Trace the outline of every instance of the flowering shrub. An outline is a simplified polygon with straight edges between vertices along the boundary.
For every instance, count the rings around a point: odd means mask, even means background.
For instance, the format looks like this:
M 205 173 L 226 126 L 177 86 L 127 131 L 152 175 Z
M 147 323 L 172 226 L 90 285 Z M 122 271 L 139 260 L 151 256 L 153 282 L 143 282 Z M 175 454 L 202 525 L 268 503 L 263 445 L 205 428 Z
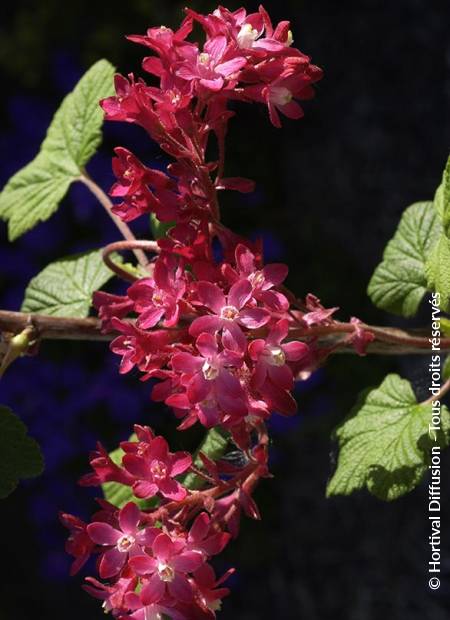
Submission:
M 311 293 L 301 300 L 283 285 L 289 269 L 284 264 L 264 264 L 262 246 L 230 231 L 221 221 L 218 195 L 222 191 L 252 192 L 253 181 L 225 175 L 225 137 L 239 103 L 264 104 L 272 124 L 281 128 L 283 116 L 295 120 L 304 115 L 299 101 L 311 98 L 322 72 L 294 43 L 288 21 L 275 26 L 262 6 L 256 14 L 219 8 L 206 16 L 189 9 L 177 31 L 162 26 L 128 38 L 149 50 L 141 65 L 153 84 L 131 75 L 114 77 L 115 94 L 109 94 L 113 68 L 103 60 L 92 68 L 62 105 L 35 160 L 11 179 L 0 199 L 0 214 L 8 220 L 12 239 L 51 214 L 73 180 L 89 186 L 109 212 L 126 238 L 99 251 L 65 260 L 63 275 L 60 264 L 51 265 L 34 279 L 27 290 L 21 317 L 4 316 L 3 321 L 27 321 L 22 332 L 10 340 L 4 368 L 18 355 L 34 350 L 36 341 L 55 330 L 112 335 L 111 351 L 120 357 L 120 373 L 138 369 L 143 381 L 153 379 L 152 398 L 172 408 L 181 431 L 197 423 L 209 431 L 195 458 L 185 452 L 171 452 L 165 439 L 146 426 L 135 426 L 133 436 L 110 454 L 100 443 L 89 459 L 92 470 L 81 479 L 82 486 L 102 485 L 105 496 L 89 524 L 63 512 L 60 518 L 69 531 L 67 550 L 73 557 L 73 574 L 95 553 L 99 580 L 88 576 L 86 588 L 117 619 L 213 619 L 229 589 L 222 585 L 232 570 L 217 578 L 210 562 L 238 533 L 242 513 L 253 519 L 261 518 L 253 494 L 260 478 L 269 477 L 267 420 L 273 414 L 294 415 L 298 407 L 292 395 L 294 382 L 305 379 L 337 350 L 351 350 L 362 356 L 369 350 L 401 346 L 427 349 L 428 338 L 368 325 L 353 317 L 346 323 L 335 320 L 336 308 L 327 308 Z M 358 414 L 337 429 L 342 451 L 337 470 L 329 484 L 329 493 L 345 493 L 363 487 L 388 500 L 412 489 L 424 475 L 426 460 L 416 447 L 426 439 L 448 444 L 450 416 L 444 407 L 436 437 L 429 437 L 426 419 L 434 400 L 443 398 L 449 387 L 448 380 L 431 399 L 419 404 L 399 377 L 391 374 L 378 389 L 371 392 Z M 432 222 L 426 258 L 422 253 L 419 281 L 401 274 L 410 268 L 407 250 L 399 257 L 394 238 L 368 289 L 377 305 L 412 315 L 428 287 L 442 301 L 442 311 L 449 310 L 449 284 L 442 272 L 442 253 L 449 252 L 450 174 L 448 167 L 434 204 L 428 203 L 422 215 Z M 127 149 L 117 146 L 112 163 L 116 181 L 109 191 L 113 204 L 83 168 L 98 144 L 101 119 L 95 105 L 100 95 L 105 120 L 138 124 L 174 160 L 165 171 L 150 168 Z M 397 452 L 384 429 L 392 422 L 382 412 L 400 422 L 399 438 L 406 427 L 412 451 Z M 143 216 L 150 217 L 156 241 L 136 240 L 126 223 Z M 114 272 L 131 284 L 122 296 L 99 290 Z M 139 265 L 123 264 L 116 252 L 133 250 Z M 30 183 L 36 186 L 26 215 L 20 210 Z M 242 454 L 238 464 L 223 458 L 230 444 Z M 416 467 L 414 479 L 396 479 L 399 470 L 410 465 Z M 367 421 L 367 406 L 381 407 L 381 416 L 375 423 Z M 86 319 L 92 295 L 101 323 Z M 75 122 L 78 108 L 90 111 L 85 126 Z M 196 23 L 203 30 L 202 42 L 190 40 Z M 347 448 L 358 432 L 359 446 Z M 413 425 L 410 407 L 421 422 Z M 363 460 L 356 454 L 371 445 Z M 86 300 L 79 301 L 80 287 Z

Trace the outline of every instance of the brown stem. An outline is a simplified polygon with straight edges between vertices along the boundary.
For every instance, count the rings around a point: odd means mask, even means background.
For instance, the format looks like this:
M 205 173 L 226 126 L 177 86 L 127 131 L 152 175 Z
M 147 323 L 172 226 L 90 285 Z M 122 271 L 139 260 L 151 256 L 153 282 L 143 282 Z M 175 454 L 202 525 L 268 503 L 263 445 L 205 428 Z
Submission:
M 440 401 L 449 391 L 450 393 L 450 378 L 445 381 L 445 382 L 441 387 L 439 391 L 436 395 L 433 395 L 429 398 L 421 403 L 423 405 L 431 404 L 434 401 Z
M 36 336 L 41 339 L 60 340 L 58 339 L 71 340 L 99 340 L 108 341 L 112 339 L 112 334 L 101 334 L 101 322 L 96 318 L 82 318 L 84 319 L 58 317 L 9 311 L 4 310 L 0 310 L 0 333 L 10 333 L 14 334 L 18 333 L 31 323 L 35 330 Z
M 128 225 L 124 222 L 111 211 L 113 204 L 105 193 L 90 177 L 86 171 L 79 177 L 79 181 L 83 183 L 94 195 L 105 209 L 125 239 L 129 241 L 135 240 L 135 237 Z M 148 261 L 144 252 L 136 247 L 133 251 L 136 258 L 141 266 L 146 268 Z
M 26 327 L 30 320 L 39 333 L 40 339 L 95 340 L 112 340 L 117 334 L 101 334 L 101 322 L 95 318 L 75 319 L 0 310 L 0 332 L 18 333 Z M 375 340 L 368 345 L 366 353 L 395 355 L 400 354 L 427 354 L 430 350 L 429 338 L 418 331 L 410 331 L 387 327 L 364 325 L 364 328 L 375 334 Z M 355 353 L 353 346 L 349 343 L 341 342 L 342 336 L 353 332 L 355 327 L 349 323 L 336 323 L 328 326 L 304 328 L 293 328 L 290 333 L 290 339 L 307 340 L 316 336 L 318 347 L 326 347 L 339 344 L 338 353 Z M 450 352 L 450 338 L 442 338 L 440 344 L 442 353 Z M 256 338 L 264 335 L 255 333 Z M 142 244 L 152 243 L 143 241 Z
M 118 276 L 127 281 L 134 282 L 140 278 L 134 275 L 112 260 L 111 253 L 129 250 L 137 251 L 137 249 L 144 254 L 143 250 L 159 253 L 159 247 L 157 242 L 148 240 L 138 240 L 134 239 L 115 242 L 107 245 L 102 251 L 102 258 L 106 265 Z M 149 262 L 146 256 L 146 264 L 148 265 Z
M 230 480 L 226 482 L 221 482 L 214 486 L 202 491 L 195 491 L 186 496 L 185 500 L 168 502 L 149 514 L 149 518 L 154 522 L 163 518 L 171 513 L 179 511 L 182 508 L 190 508 L 201 509 L 208 498 L 215 499 L 220 497 L 226 493 L 231 491 L 241 485 L 242 487 L 251 478 L 251 488 L 253 489 L 260 477 L 261 466 L 257 463 L 252 462 L 238 474 Z

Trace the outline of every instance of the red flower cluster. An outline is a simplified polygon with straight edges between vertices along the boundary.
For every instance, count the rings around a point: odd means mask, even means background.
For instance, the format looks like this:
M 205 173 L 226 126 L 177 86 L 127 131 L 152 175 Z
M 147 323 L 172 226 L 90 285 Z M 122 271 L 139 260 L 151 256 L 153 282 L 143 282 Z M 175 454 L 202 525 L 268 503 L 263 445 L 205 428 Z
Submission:
M 212 619 L 228 589 L 219 586 L 234 571 L 228 570 L 219 580 L 207 560 L 221 552 L 233 534 L 237 533 L 236 525 L 241 507 L 251 516 L 258 517 L 257 509 L 249 494 L 256 478 L 267 473 L 260 449 L 252 451 L 248 463 L 241 469 L 231 467 L 225 463 L 213 463 L 203 455 L 205 490 L 191 493 L 176 478 L 191 468 L 193 460 L 187 452 L 170 453 L 163 437 L 156 437 L 148 427 L 135 426 L 136 440 L 121 443 L 122 456 L 120 464 L 115 464 L 101 445 L 91 456 L 92 473 L 83 477 L 80 482 L 87 485 L 115 482 L 130 488 L 130 495 L 135 498 L 120 509 L 104 500 L 98 500 L 101 508 L 88 525 L 72 515 L 62 514 L 61 521 L 71 531 L 66 549 L 75 558 L 71 573 L 76 573 L 93 553 L 98 555 L 97 568 L 100 577 L 106 584 L 88 576 L 85 590 L 102 600 L 105 611 L 112 611 L 115 617 L 140 620 L 159 619 L 163 614 L 174 620 Z M 145 497 L 149 504 L 136 504 Z
M 112 342 L 111 349 L 122 357 L 121 372 L 128 372 L 135 366 L 148 378 L 160 379 L 153 389 L 153 400 L 163 401 L 174 409 L 176 416 L 182 420 L 179 428 L 184 429 L 198 421 L 208 428 L 220 425 L 230 431 L 236 444 L 242 449 L 248 449 L 251 431 L 274 411 L 288 415 L 295 413 L 297 405 L 291 395 L 295 374 L 312 368 L 317 361 L 313 344 L 292 340 L 285 343 L 291 325 L 309 326 L 309 312 L 290 311 L 289 301 L 279 288 L 288 271 L 286 265 L 274 264 L 261 267 L 250 249 L 240 242 L 235 248 L 235 256 L 232 262 L 204 264 L 175 256 L 163 250 L 153 264 L 153 276 L 142 279 L 131 285 L 123 299 L 101 292 L 95 294 L 95 302 L 102 316 L 107 318 L 105 325 L 122 333 Z M 322 309 L 314 319 L 315 325 L 329 321 L 329 312 Z M 137 316 L 134 325 L 120 317 L 124 308 Z
M 258 479 L 268 475 L 266 421 L 273 411 L 290 416 L 297 407 L 291 393 L 295 378 L 305 378 L 331 350 L 317 349 L 314 336 L 333 322 L 334 309 L 325 309 L 312 294 L 300 302 L 282 285 L 289 269 L 283 264 L 264 265 L 259 244 L 253 244 L 228 230 L 220 221 L 218 190 L 252 191 L 253 183 L 245 178 L 224 178 L 224 139 L 232 113 L 227 107 L 231 100 L 266 103 L 272 123 L 280 127 L 279 113 L 298 119 L 303 113 L 297 100 L 313 96 L 312 84 L 321 78 L 321 71 L 294 46 L 288 21 L 274 27 L 264 8 L 248 16 L 244 8 L 233 12 L 221 7 L 208 16 L 190 10 L 177 32 L 164 27 L 148 29 L 146 35 L 128 37 L 155 52 L 143 61 L 143 69 L 159 80 L 159 86 L 149 86 L 140 78 L 116 76 L 116 95 L 101 102 L 107 119 L 140 124 L 175 160 L 165 172 L 146 167 L 135 155 L 119 146 L 112 166 L 117 179 L 109 193 L 120 200 L 113 211 L 126 222 L 146 213 L 170 224 L 169 232 L 150 247 L 157 254 L 147 266 L 148 275 L 133 282 L 123 297 L 98 291 L 94 298 L 105 331 L 119 332 L 110 348 L 121 357 L 120 373 L 137 368 L 145 379 L 157 379 L 151 396 L 173 408 L 183 430 L 199 421 L 206 428 L 218 427 L 241 452 L 239 466 L 201 454 L 200 466 L 186 453 L 170 453 L 166 441 L 143 427 L 135 427 L 137 440 L 122 443 L 123 456 L 117 465 L 100 444 L 91 458 L 92 473 L 81 479 L 84 485 L 115 483 L 123 486 L 134 499 L 120 509 L 100 499 L 101 509 L 89 525 L 70 515 L 61 516 L 71 533 L 66 550 L 76 558 L 72 570 L 77 571 L 92 553 L 99 553 L 98 571 L 105 584 L 89 578 L 88 591 L 104 601 L 104 608 L 120 619 L 213 619 L 227 590 L 219 586 L 228 574 L 218 580 L 208 562 L 238 532 L 241 510 L 254 519 L 260 516 L 252 495 Z M 354 332 L 345 336 L 362 353 L 370 337 L 355 319 Z M 197 21 L 207 37 L 203 46 L 186 40 Z M 200 490 L 190 491 L 179 477 L 187 471 L 201 480 Z M 206 155 L 211 140 L 217 141 L 218 159 L 208 162 Z
M 222 145 L 228 121 L 233 114 L 226 107 L 230 100 L 266 103 L 273 125 L 280 126 L 279 111 L 291 118 L 300 118 L 302 110 L 296 99 L 310 99 L 314 93 L 311 85 L 321 79 L 322 71 L 310 63 L 310 59 L 293 46 L 289 22 L 281 22 L 275 29 L 263 7 L 256 13 L 248 15 L 244 9 L 232 12 L 220 6 L 212 15 L 201 15 L 189 9 L 180 28 L 175 32 L 165 27 L 149 29 L 146 34 L 129 36 L 130 40 L 143 45 L 156 54 L 143 59 L 143 70 L 159 79 L 159 86 L 149 86 L 141 79 L 136 81 L 133 75 L 116 77 L 116 96 L 104 100 L 102 104 L 107 120 L 134 122 L 142 127 L 178 162 L 168 168 L 169 175 L 147 168 L 134 155 L 123 148 L 117 148 L 113 168 L 118 180 L 111 190 L 111 195 L 124 201 L 115 207 L 115 212 L 125 220 L 131 220 L 143 213 L 153 212 L 160 221 L 175 221 L 178 227 L 171 235 L 185 245 L 192 245 L 188 240 L 205 229 L 199 224 L 210 220 L 215 210 L 215 190 L 227 188 L 251 192 L 252 183 L 242 179 L 224 179 L 222 153 L 220 162 L 205 162 L 205 151 L 209 136 L 213 131 Z M 202 47 L 186 40 L 196 21 L 205 31 L 206 41 Z M 217 171 L 214 186 L 209 179 L 211 171 Z M 188 225 L 193 219 L 198 221 L 192 228 Z

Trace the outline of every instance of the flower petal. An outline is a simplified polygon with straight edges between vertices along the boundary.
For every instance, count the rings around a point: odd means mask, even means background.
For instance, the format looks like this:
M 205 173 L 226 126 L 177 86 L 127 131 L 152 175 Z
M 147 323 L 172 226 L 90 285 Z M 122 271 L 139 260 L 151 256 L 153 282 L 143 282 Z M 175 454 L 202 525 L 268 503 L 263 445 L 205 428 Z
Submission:
M 237 309 L 241 309 L 250 299 L 252 294 L 252 288 L 250 282 L 246 279 L 242 279 L 233 284 L 229 292 L 228 299 L 228 304 L 237 308 Z
M 197 285 L 197 291 L 201 303 L 217 314 L 220 314 L 221 309 L 226 305 L 225 297 L 221 289 L 215 284 L 205 281 L 200 281 Z
M 189 332 L 191 336 L 196 337 L 205 332 L 209 333 L 213 333 L 219 330 L 222 326 L 224 321 L 219 316 L 205 315 L 197 318 L 193 321 L 189 328 Z
M 281 319 L 274 325 L 270 331 L 269 335 L 267 338 L 267 343 L 274 345 L 279 345 L 283 339 L 287 336 L 289 329 L 289 321 L 286 319 Z
M 199 82 L 203 87 L 209 90 L 211 90 L 215 92 L 219 91 L 223 87 L 224 81 L 222 77 L 218 77 L 220 78 L 210 79 L 201 79 Z
M 216 65 L 215 71 L 224 77 L 227 77 L 232 74 L 238 71 L 247 64 L 247 60 L 243 57 L 235 57 L 235 58 L 220 64 Z
M 165 592 L 165 583 L 160 578 L 158 574 L 154 574 L 144 586 L 141 592 L 141 598 L 144 605 L 148 605 L 159 602 L 164 596 Z
M 279 387 L 286 390 L 291 390 L 293 386 L 293 377 L 292 372 L 287 365 L 279 366 L 272 366 L 268 365 L 268 373 L 273 383 Z
M 193 404 L 203 401 L 207 396 L 211 390 L 212 382 L 205 379 L 202 374 L 198 373 L 192 379 L 189 384 L 187 388 L 187 394 L 190 402 Z
M 87 532 L 92 541 L 96 544 L 104 546 L 107 545 L 115 545 L 123 533 L 113 528 L 110 524 L 101 522 L 95 522 L 87 525 Z
M 171 595 L 177 600 L 185 602 L 189 602 L 192 598 L 193 594 L 192 592 L 192 588 L 187 578 L 183 575 L 177 572 L 172 582 L 168 582 L 168 590 Z
M 172 360 L 172 367 L 175 372 L 181 372 L 191 374 L 198 372 L 201 368 L 204 362 L 201 358 L 186 352 L 180 352 L 173 355 Z
M 158 307 L 151 307 L 141 313 L 136 322 L 137 326 L 142 329 L 146 329 L 154 327 L 158 322 L 164 314 L 164 308 Z
M 169 449 L 167 441 L 161 436 L 156 436 L 153 440 L 150 445 L 150 449 L 146 452 L 145 456 L 148 461 L 151 461 L 155 459 L 161 461 L 166 461 L 168 457 Z
M 123 467 L 131 474 L 135 477 L 145 479 L 149 474 L 149 469 L 148 464 L 145 459 L 140 456 L 133 454 L 125 454 L 122 460 Z
M 153 553 L 156 559 L 164 562 L 168 560 L 173 554 L 174 550 L 174 546 L 172 541 L 170 537 L 164 533 L 160 533 L 155 539 L 152 546 Z
M 204 556 L 200 553 L 196 551 L 186 551 L 174 557 L 171 561 L 171 565 L 175 570 L 183 573 L 187 573 L 192 572 L 199 568 L 203 564 L 205 560 Z
M 143 480 L 136 482 L 133 486 L 133 492 L 135 496 L 139 498 L 146 499 L 153 497 L 157 494 L 159 490 L 158 485 L 152 482 Z
M 298 361 L 302 358 L 308 356 L 310 350 L 309 346 L 305 343 L 297 341 L 293 341 L 282 345 L 282 348 L 285 354 L 288 361 Z
M 125 534 L 133 534 L 135 533 L 141 517 L 140 511 L 137 505 L 133 502 L 129 502 L 120 510 L 119 515 L 119 523 L 122 530 Z
M 239 322 L 247 328 L 250 329 L 256 329 L 266 324 L 270 319 L 270 313 L 266 310 L 262 308 L 246 308 L 240 312 L 239 318 Z
M 213 64 L 216 64 L 223 56 L 227 46 L 227 39 L 224 35 L 220 35 L 214 37 L 210 39 L 205 43 L 204 48 L 205 52 L 209 54 L 216 62 Z
M 274 263 L 265 266 L 262 271 L 263 273 L 265 282 L 264 283 L 263 288 L 270 288 L 266 285 L 274 286 L 278 286 L 284 281 L 288 274 L 288 268 L 286 264 L 280 263 Z
M 161 529 L 154 527 L 146 527 L 138 531 L 136 536 L 136 540 L 139 545 L 144 546 L 152 546 L 153 542 L 157 535 L 161 533 Z
M 171 476 L 176 476 L 183 473 L 191 466 L 192 462 L 192 458 L 190 454 L 186 452 L 179 452 L 171 456 Z
M 289 392 L 280 388 L 268 379 L 260 389 L 260 391 L 266 400 L 270 408 L 275 410 L 280 413 L 286 415 L 293 415 L 297 409 L 297 403 Z
M 206 512 L 202 512 L 197 516 L 192 525 L 189 532 L 189 540 L 196 542 L 201 540 L 205 538 L 209 530 L 210 524 L 210 517 Z
M 179 483 L 175 480 L 167 478 L 160 483 L 159 488 L 160 491 L 163 496 L 169 499 L 177 501 L 181 501 L 186 497 L 187 493 L 186 489 Z
M 104 553 L 100 561 L 99 568 L 99 574 L 102 579 L 107 579 L 116 575 L 117 575 L 124 565 L 127 559 L 128 555 L 127 553 L 120 552 L 117 548 L 113 548 Z
M 156 569 L 157 565 L 157 561 L 153 558 L 147 555 L 139 555 L 132 557 L 129 561 L 129 565 L 132 569 L 137 575 L 143 575 L 152 574 Z
M 239 353 L 244 353 L 246 349 L 247 344 L 247 340 L 244 334 L 236 323 L 232 321 L 225 321 L 224 324 L 223 334 L 222 338 L 224 346 L 233 351 Z
M 203 333 L 196 339 L 196 347 L 203 357 L 209 359 L 216 355 L 218 350 L 218 346 L 216 337 L 212 334 L 208 333 Z

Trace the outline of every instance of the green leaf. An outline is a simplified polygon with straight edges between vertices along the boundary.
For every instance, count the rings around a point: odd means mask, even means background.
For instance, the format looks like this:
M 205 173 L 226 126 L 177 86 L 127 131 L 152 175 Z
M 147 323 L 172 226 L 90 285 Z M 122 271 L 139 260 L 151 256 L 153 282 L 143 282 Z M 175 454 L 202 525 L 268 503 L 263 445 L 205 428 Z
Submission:
M 450 379 L 450 354 L 446 359 L 442 370 L 442 374 L 444 381 Z
M 8 222 L 8 237 L 12 241 L 33 227 L 41 221 L 47 220 L 56 210 L 59 204 L 64 197 L 73 179 L 56 169 L 55 170 L 46 152 L 40 152 L 35 159 L 12 177 L 7 184 L 0 195 L 0 217 Z
M 42 473 L 44 466 L 43 456 L 36 441 L 27 435 L 27 429 L 21 421 L 8 407 L 0 405 L 0 498 L 5 498 L 17 487 L 19 480 L 38 476 Z
M 101 138 L 102 113 L 98 100 L 112 94 L 114 67 L 105 60 L 100 60 L 88 70 L 76 86 L 73 92 L 66 96 L 53 119 L 39 153 L 31 162 L 15 174 L 6 185 L 0 195 L 0 218 L 7 221 L 9 239 L 14 240 L 40 222 L 48 219 L 56 210 L 72 182 L 78 179 L 85 165 L 98 148 Z
M 449 319 L 445 317 L 441 317 L 441 329 L 442 333 L 444 336 L 449 337 L 450 335 L 450 319 Z
M 439 444 L 442 448 L 448 445 L 450 429 L 450 415 L 446 407 L 441 407 L 441 430 L 432 438 L 429 433 L 429 425 L 431 421 L 431 404 L 418 403 L 410 383 L 395 374 L 387 376 L 379 387 L 365 392 L 348 417 L 335 431 L 335 435 L 339 442 L 339 455 L 337 468 L 327 487 L 327 496 L 342 494 L 346 495 L 365 487 L 374 495 L 385 500 L 393 500 L 410 491 L 420 482 L 428 467 L 430 446 Z
M 407 317 L 413 316 L 417 311 L 419 305 L 427 289 L 427 279 L 425 271 L 425 264 L 430 249 L 436 242 L 442 229 L 441 225 L 431 202 L 421 202 L 408 207 L 403 214 L 394 237 L 390 240 L 385 249 L 382 263 L 376 268 L 368 287 L 368 294 L 376 306 L 385 310 Z
M 120 509 L 130 501 L 132 501 L 137 504 L 142 510 L 156 507 L 160 500 L 156 497 L 148 499 L 137 499 L 133 493 L 131 487 L 115 482 L 108 482 L 101 485 L 106 500 Z M 108 454 L 115 464 L 120 466 L 124 455 L 124 452 L 120 447 Z M 137 437 L 136 434 L 132 434 L 129 439 L 129 441 L 137 441 Z
M 426 264 L 426 272 L 428 280 L 428 287 L 440 294 L 440 307 L 442 311 L 450 311 L 450 239 L 442 234 L 430 254 Z
M 158 239 L 166 236 L 168 231 L 175 225 L 175 222 L 162 222 L 157 218 L 155 214 L 151 213 L 150 216 L 150 225 L 152 233 L 154 239 Z
M 67 95 L 55 115 L 41 149 L 50 153 L 56 166 L 60 167 L 70 176 L 78 176 L 85 165 L 96 151 L 101 141 L 101 128 L 103 121 L 103 113 L 98 101 L 113 94 L 113 80 L 115 69 L 109 62 L 103 59 L 97 62 L 85 73 L 72 92 Z
M 445 169 L 443 173 L 442 183 L 441 184 L 436 191 L 434 199 L 434 205 L 443 223 L 445 234 L 450 238 L 450 156 L 447 161 Z
M 92 294 L 103 286 L 113 275 L 103 262 L 101 252 L 97 250 L 61 259 L 52 263 L 31 280 L 25 292 L 25 297 L 21 308 L 22 312 L 42 314 L 63 317 L 82 318 L 88 316 L 92 300 Z
M 223 456 L 227 448 L 229 441 L 229 434 L 218 428 L 213 428 L 208 431 L 203 441 L 200 445 L 196 453 L 194 464 L 198 467 L 202 467 L 202 462 L 199 456 L 200 451 L 212 460 L 218 460 Z M 189 489 L 193 490 L 201 488 L 204 484 L 204 480 L 192 472 L 185 476 L 182 483 Z

